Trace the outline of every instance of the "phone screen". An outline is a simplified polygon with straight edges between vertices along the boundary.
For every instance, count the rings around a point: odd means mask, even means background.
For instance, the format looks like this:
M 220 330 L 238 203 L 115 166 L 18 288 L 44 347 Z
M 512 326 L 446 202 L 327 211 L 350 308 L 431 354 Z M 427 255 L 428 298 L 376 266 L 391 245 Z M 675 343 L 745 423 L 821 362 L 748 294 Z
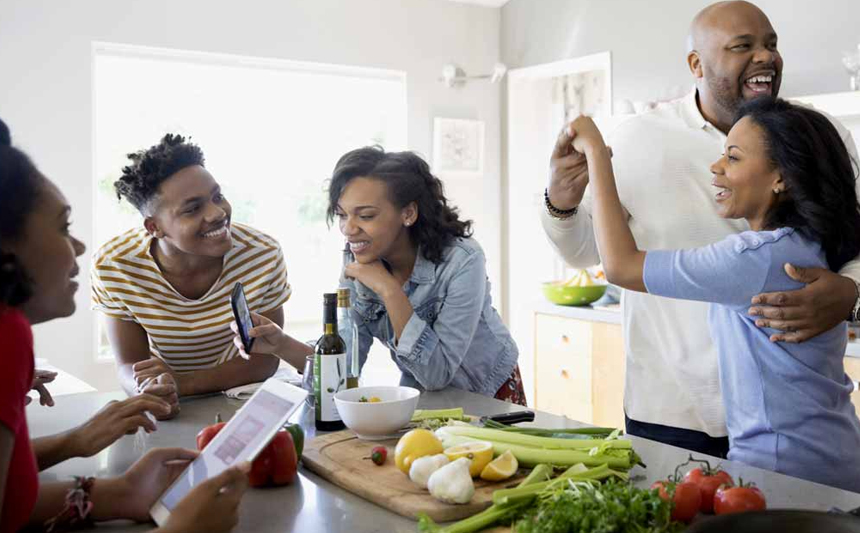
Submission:
M 248 332 L 253 327 L 253 323 L 241 283 L 236 283 L 231 296 L 231 303 L 236 321 L 238 326 L 240 337 L 243 343 L 246 353 L 250 354 L 254 339 L 249 336 Z
M 272 431 L 274 425 L 279 425 L 285 413 L 290 412 L 295 404 L 287 399 L 261 389 L 232 419 L 164 494 L 160 501 L 171 512 L 185 495 L 198 484 L 219 474 L 234 464 L 252 459 L 252 455 L 260 449 Z

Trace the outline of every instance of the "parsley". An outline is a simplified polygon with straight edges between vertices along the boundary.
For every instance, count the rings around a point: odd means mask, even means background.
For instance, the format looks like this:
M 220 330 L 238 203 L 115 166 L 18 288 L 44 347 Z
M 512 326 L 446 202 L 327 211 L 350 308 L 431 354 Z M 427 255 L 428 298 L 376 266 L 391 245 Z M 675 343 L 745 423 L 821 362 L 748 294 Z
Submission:
M 647 490 L 636 488 L 626 482 L 611 480 L 599 485 L 588 482 L 573 482 L 548 489 L 541 494 L 539 504 L 527 512 L 515 524 L 515 533 L 565 533 L 569 532 L 622 533 L 674 533 L 683 529 L 683 524 L 670 521 L 671 505 L 659 497 L 657 490 Z

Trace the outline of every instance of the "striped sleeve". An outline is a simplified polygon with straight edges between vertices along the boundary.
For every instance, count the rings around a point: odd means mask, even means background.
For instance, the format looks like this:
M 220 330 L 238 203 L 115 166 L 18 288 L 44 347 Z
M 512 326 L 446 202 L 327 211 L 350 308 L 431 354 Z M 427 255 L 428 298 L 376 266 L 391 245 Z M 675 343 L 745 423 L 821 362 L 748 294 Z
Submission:
M 259 313 L 265 313 L 279 308 L 291 297 L 291 287 L 288 282 L 287 275 L 287 271 L 282 250 L 278 245 L 275 262 L 275 266 L 267 276 L 265 283 L 266 288 L 263 296 L 260 302 Z
M 103 272 L 99 261 L 94 261 L 90 272 L 91 288 L 91 309 L 102 312 L 107 316 L 113 318 L 130 321 L 136 321 L 133 314 L 121 301 L 115 300 L 106 288 L 101 277 Z

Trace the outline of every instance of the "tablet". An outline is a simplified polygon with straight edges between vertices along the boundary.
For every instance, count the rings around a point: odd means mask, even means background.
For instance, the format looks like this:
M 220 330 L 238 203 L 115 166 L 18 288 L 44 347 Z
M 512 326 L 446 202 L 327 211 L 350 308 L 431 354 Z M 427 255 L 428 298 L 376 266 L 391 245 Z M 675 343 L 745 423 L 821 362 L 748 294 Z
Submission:
M 234 415 L 197 457 L 159 498 L 150 510 L 150 514 L 160 527 L 164 524 L 170 513 L 184 496 L 200 483 L 219 474 L 231 466 L 246 461 L 252 461 L 266 446 L 295 410 L 299 408 L 305 400 L 307 392 L 300 388 L 275 379 L 268 379 L 257 391 Z

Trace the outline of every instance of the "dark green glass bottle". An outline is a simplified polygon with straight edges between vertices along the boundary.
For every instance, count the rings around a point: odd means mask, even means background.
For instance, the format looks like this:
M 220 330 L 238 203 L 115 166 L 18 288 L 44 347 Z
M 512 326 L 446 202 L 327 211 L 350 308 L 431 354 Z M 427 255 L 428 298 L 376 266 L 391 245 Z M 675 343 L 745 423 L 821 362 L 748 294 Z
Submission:
M 329 431 L 339 430 L 345 427 L 337 410 L 334 400 L 336 392 L 347 389 L 346 344 L 338 333 L 337 320 L 337 293 L 324 293 L 324 332 L 315 345 L 314 368 L 315 422 L 316 430 Z

